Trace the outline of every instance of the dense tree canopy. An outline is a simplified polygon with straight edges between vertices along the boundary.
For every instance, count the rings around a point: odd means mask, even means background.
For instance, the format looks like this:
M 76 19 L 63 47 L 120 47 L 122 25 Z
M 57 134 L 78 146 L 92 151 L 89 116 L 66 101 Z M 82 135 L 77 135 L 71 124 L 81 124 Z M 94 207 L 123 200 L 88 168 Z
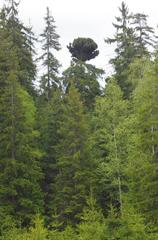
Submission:
M 98 56 L 99 52 L 97 49 L 98 47 L 96 43 L 90 38 L 76 38 L 78 39 L 74 39 L 73 43 L 71 43 L 67 46 L 74 59 L 79 60 L 84 62 L 88 60 L 90 60 Z
M 39 55 L 35 58 L 40 61 L 39 77 L 36 77 L 36 65 L 34 61 L 34 33 L 20 21 L 18 14 L 19 1 L 14 0 L 6 0 L 4 6 L 0 12 L 0 240 L 119 240 L 154 240 L 158 239 L 158 125 L 158 61 L 156 43 L 156 39 L 153 28 L 148 26 L 147 15 L 139 13 L 131 13 L 123 1 L 119 9 L 120 14 L 113 25 L 116 31 L 114 37 L 105 39 L 108 44 L 116 43 L 115 56 L 110 61 L 116 71 L 107 78 L 105 86 L 101 86 L 100 81 L 108 69 L 101 69 L 92 64 L 86 62 L 96 57 L 99 53 L 97 44 L 90 38 L 77 38 L 67 46 L 72 56 L 71 65 L 60 74 L 59 70 L 58 51 L 61 47 L 59 43 L 59 36 L 56 32 L 55 21 L 48 7 L 44 21 L 44 29 L 39 38 Z M 37 87 L 33 86 L 35 79 Z

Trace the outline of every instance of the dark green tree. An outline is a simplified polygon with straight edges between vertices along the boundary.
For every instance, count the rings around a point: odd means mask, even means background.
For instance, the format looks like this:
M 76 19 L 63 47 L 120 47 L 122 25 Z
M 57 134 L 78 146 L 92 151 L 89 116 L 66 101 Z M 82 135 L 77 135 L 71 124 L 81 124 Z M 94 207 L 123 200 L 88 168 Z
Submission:
M 4 58 L 4 52 L 6 55 L 5 64 L 6 68 L 4 73 L 3 70 L 3 63 L 0 67 L 0 72 L 5 79 L 3 83 L 3 88 L 0 88 L 0 166 L 0 213 L 1 211 L 0 222 L 2 226 L 5 219 L 10 216 L 14 218 L 16 222 L 20 221 L 23 225 L 28 224 L 34 214 L 42 211 L 43 205 L 43 198 L 40 186 L 40 182 L 42 177 L 42 174 L 39 162 L 39 158 L 41 157 L 41 152 L 37 147 L 37 141 L 38 133 L 35 129 L 35 112 L 36 110 L 32 98 L 20 85 L 19 80 L 20 68 L 18 64 L 18 58 L 16 55 L 16 50 L 12 50 L 12 43 L 8 45 L 8 49 L 4 48 L 4 42 L 0 42 L 0 59 Z
M 81 99 L 86 109 L 87 110 L 91 111 L 94 107 L 96 95 L 97 96 L 101 95 L 101 88 L 99 84 L 99 79 L 102 77 L 103 71 L 102 69 L 99 69 L 94 66 L 90 64 L 87 64 L 83 62 L 79 61 L 75 62 L 72 62 L 70 67 L 63 73 L 63 82 L 67 92 L 72 83 L 78 90 L 81 96 Z
M 96 43 L 90 38 L 83 38 L 79 37 L 81 38 L 74 39 L 73 43 L 71 43 L 67 46 L 69 50 L 72 55 L 72 59 L 73 57 L 76 61 L 77 60 L 84 62 L 88 60 L 90 60 L 98 56 L 99 52 L 97 49 L 98 47 Z
M 59 172 L 56 178 L 56 183 L 55 185 L 56 189 L 54 205 L 54 210 L 58 214 L 58 218 L 59 222 L 63 223 L 63 227 L 69 223 L 74 224 L 77 222 L 85 204 L 88 191 L 90 184 L 92 172 L 91 165 L 88 148 L 88 130 L 87 119 L 84 113 L 82 102 L 80 100 L 80 96 L 78 92 L 73 85 L 71 86 L 67 95 L 65 96 L 63 104 L 63 113 L 61 118 L 59 122 L 59 130 L 60 140 L 56 148 L 57 154 L 57 164 Z
M 116 18 L 117 23 L 113 23 L 114 28 L 115 26 L 116 32 L 113 38 L 107 38 L 105 41 L 106 43 L 111 44 L 116 43 L 115 54 L 116 52 L 116 57 L 115 57 L 109 61 L 113 64 L 115 71 L 115 77 L 124 94 L 125 97 L 128 97 L 130 92 L 130 84 L 127 80 L 128 71 L 127 70 L 129 65 L 133 60 L 136 55 L 135 40 L 135 38 L 134 29 L 131 27 L 132 15 L 129 11 L 128 8 L 124 2 L 122 2 L 121 6 L 119 9 L 121 16 L 117 17 Z
M 150 53 L 148 47 L 154 47 L 156 43 L 156 38 L 154 34 L 154 30 L 153 28 L 148 26 L 147 20 L 148 16 L 144 14 L 138 13 L 133 15 L 133 19 L 132 23 L 134 28 L 135 34 L 135 41 L 136 53 L 137 57 L 150 56 Z
M 44 31 L 41 35 L 43 45 L 42 46 L 43 53 L 39 59 L 41 60 L 44 67 L 44 73 L 41 79 L 40 85 L 41 93 L 38 99 L 38 128 L 40 132 L 41 137 L 39 143 L 41 148 L 45 152 L 42 160 L 42 168 L 44 173 L 43 186 L 43 190 L 45 193 L 45 211 L 46 219 L 47 223 L 50 223 L 50 219 L 52 214 L 53 214 L 52 210 L 54 195 L 54 183 L 56 175 L 58 172 L 56 161 L 56 154 L 55 147 L 58 143 L 59 138 L 58 135 L 59 122 L 61 113 L 61 106 L 62 96 L 61 85 L 59 79 L 57 75 L 58 69 L 60 65 L 58 61 L 55 57 L 53 51 L 58 51 L 60 48 L 59 40 L 59 36 L 56 32 L 55 22 L 53 17 L 51 16 L 49 8 L 47 8 L 47 14 L 45 18 L 45 23 L 46 25 Z
M 19 65 L 21 74 L 19 76 L 19 81 L 31 95 L 35 94 L 34 86 L 34 82 L 36 74 L 36 67 L 33 60 L 34 48 L 34 41 L 35 39 L 32 32 L 31 28 L 25 27 L 21 22 L 19 19 L 18 14 L 18 9 L 19 3 L 15 0 L 6 0 L 6 3 L 3 8 L 2 11 L 1 17 L 3 21 L 1 21 L 1 28 L 5 30 L 5 39 L 9 39 L 12 45 L 12 48 L 16 48 L 17 54 L 19 61 Z M 29 37 L 32 36 L 31 38 Z
M 67 92 L 72 83 L 73 83 L 75 87 L 79 90 L 81 97 L 82 103 L 83 101 L 85 108 L 86 106 L 86 110 L 90 111 L 93 109 L 95 101 L 96 96 L 101 95 L 101 89 L 98 80 L 103 76 L 101 75 L 105 72 L 101 69 L 99 69 L 94 66 L 90 64 L 87 64 L 86 61 L 91 59 L 98 55 L 100 53 L 97 49 L 97 45 L 92 39 L 86 38 L 78 38 L 74 40 L 72 44 L 69 44 L 68 48 L 72 56 L 73 62 L 72 60 L 71 65 L 63 74 L 63 83 L 66 90 Z
M 43 187 L 43 192 L 45 193 L 44 200 L 45 214 L 47 223 L 50 223 L 50 219 L 52 218 L 53 210 L 53 201 L 55 197 L 55 187 L 54 187 L 56 175 L 58 174 L 57 160 L 57 156 L 56 147 L 59 142 L 60 137 L 58 131 L 59 127 L 59 123 L 62 115 L 62 92 L 58 89 L 56 89 L 53 93 L 53 95 L 50 101 L 48 102 L 43 101 L 43 96 L 39 96 L 37 120 L 38 119 L 37 125 L 40 133 L 39 145 L 42 150 L 44 154 L 42 158 L 41 163 L 44 175 L 42 187 Z
M 42 63 L 45 68 L 46 68 L 45 73 L 42 77 L 41 80 L 41 84 L 40 86 L 45 95 L 46 99 L 49 101 L 51 97 L 51 95 L 52 89 L 53 89 L 57 88 L 60 84 L 59 82 L 59 78 L 57 77 L 58 71 L 58 70 L 60 66 L 59 62 L 54 55 L 53 51 L 57 51 L 60 50 L 59 37 L 59 36 L 56 32 L 56 28 L 54 18 L 51 16 L 49 8 L 47 6 L 47 14 L 45 18 L 45 23 L 46 25 L 44 31 L 41 35 L 42 41 L 43 43 L 42 48 L 43 52 L 40 58 L 43 62 Z

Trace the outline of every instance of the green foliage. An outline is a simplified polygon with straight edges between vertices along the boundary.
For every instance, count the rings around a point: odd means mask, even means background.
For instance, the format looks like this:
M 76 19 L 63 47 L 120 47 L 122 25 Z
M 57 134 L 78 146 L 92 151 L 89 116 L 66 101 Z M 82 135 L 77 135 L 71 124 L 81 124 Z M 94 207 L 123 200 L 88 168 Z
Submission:
M 66 230 L 59 232 L 61 231 L 51 231 L 49 234 L 49 239 L 52 240 L 71 240 L 69 239 L 74 240 L 78 240 L 78 238 L 76 234 L 73 229 L 69 226 L 65 229 Z
M 78 90 L 81 96 L 81 99 L 84 105 L 88 111 L 92 111 L 94 107 L 96 95 L 97 96 L 101 95 L 101 90 L 99 84 L 99 79 L 102 77 L 103 73 L 104 73 L 102 69 L 99 69 L 92 65 L 81 62 L 75 62 L 77 63 L 72 63 L 70 67 L 63 73 L 63 82 L 67 92 L 72 83 Z
M 47 221 L 47 223 L 50 223 L 52 216 L 54 212 L 53 208 L 53 204 L 55 188 L 54 186 L 55 182 L 56 175 L 58 174 L 57 159 L 57 154 L 56 147 L 59 142 L 59 135 L 58 131 L 59 127 L 59 122 L 61 118 L 62 114 L 62 94 L 61 92 L 58 88 L 55 92 L 54 90 L 53 96 L 49 102 L 45 101 L 45 99 L 43 99 L 43 94 L 40 98 L 38 104 L 38 112 L 37 116 L 38 122 L 37 122 L 40 135 L 39 144 L 40 148 L 44 153 L 41 160 L 41 165 L 43 170 L 44 176 L 42 184 L 42 188 L 44 193 L 45 193 L 44 198 L 45 213 Z
M 43 221 L 41 217 L 38 214 L 33 221 L 33 226 L 28 229 L 23 229 L 14 227 L 10 227 L 7 232 L 3 233 L 3 235 L 0 239 L 3 240 L 45 240 L 49 238 L 47 238 L 48 232 L 44 227 Z
M 11 47 L 11 48 L 16 49 L 16 52 L 19 64 L 19 76 L 18 80 L 21 85 L 33 96 L 35 95 L 34 83 L 36 72 L 36 67 L 33 60 L 34 48 L 34 43 L 35 39 L 33 34 L 31 28 L 25 27 L 21 22 L 18 17 L 18 8 L 19 4 L 16 0 L 11 1 L 9 0 L 7 4 L 3 6 L 2 12 L 5 13 L 1 15 L 2 19 L 1 24 L 1 29 L 5 30 L 4 40 L 8 39 L 6 40 L 10 41 Z
M 135 43 L 137 54 L 138 57 L 142 57 L 145 55 L 149 56 L 150 54 L 149 49 L 148 51 L 148 46 L 152 47 L 154 46 L 156 42 L 156 38 L 154 34 L 154 29 L 151 27 L 149 27 L 147 22 L 148 16 L 144 14 L 138 13 L 133 15 L 133 20 L 132 24 L 134 25 L 134 30 L 136 35 L 135 39 Z
M 94 57 L 98 56 L 99 52 L 97 49 L 98 47 L 96 43 L 90 38 L 77 38 L 76 40 L 75 38 L 72 44 L 70 42 L 69 46 L 67 46 L 74 59 L 84 62 L 91 59 L 96 58 Z
M 129 160 L 128 173 L 131 180 L 129 184 L 133 201 L 137 207 L 144 215 L 148 223 L 152 225 L 155 224 L 157 225 L 157 196 L 158 192 L 156 187 L 157 183 L 157 141 L 158 137 L 157 132 L 157 114 L 158 110 L 157 105 L 157 87 L 158 89 L 157 77 L 153 63 L 148 63 L 148 64 L 144 71 L 142 76 L 139 80 L 138 84 L 133 94 L 133 114 L 131 115 L 130 128 L 132 129 L 129 144 Z
M 117 79 L 118 83 L 122 90 L 125 98 L 129 98 L 132 91 L 131 83 L 128 79 L 129 74 L 128 70 L 130 65 L 135 59 L 144 57 L 146 58 L 150 56 L 149 49 L 148 51 L 148 46 L 154 46 L 156 42 L 156 38 L 155 37 L 153 28 L 149 27 L 147 21 L 147 15 L 138 13 L 133 15 L 133 14 L 129 12 L 128 8 L 123 1 L 119 10 L 122 16 L 116 17 L 117 23 L 112 24 L 116 28 L 116 33 L 113 38 L 108 38 L 104 41 L 109 44 L 118 43 L 115 49 L 116 57 L 110 60 L 114 67 L 115 71 L 115 78 Z
M 46 240 L 47 238 L 48 232 L 45 228 L 44 225 L 43 220 L 38 214 L 35 219 L 33 224 L 35 225 L 33 227 L 29 229 L 29 238 L 27 239 L 34 240 Z
M 111 44 L 116 43 L 117 45 L 115 49 L 116 57 L 110 60 L 110 61 L 113 65 L 115 70 L 115 78 L 117 79 L 118 83 L 121 88 L 123 92 L 125 97 L 128 97 L 131 90 L 131 86 L 130 85 L 128 81 L 127 83 L 127 77 L 128 73 L 127 70 L 130 63 L 132 62 L 136 55 L 135 43 L 135 39 L 134 30 L 131 25 L 132 15 L 124 2 L 122 2 L 121 6 L 119 9 L 121 16 L 117 17 L 116 18 L 117 23 L 112 23 L 115 28 L 116 32 L 113 38 L 107 38 L 105 41 L 106 43 Z
M 40 182 L 42 174 L 39 164 L 39 158 L 41 157 L 41 153 L 36 145 L 36 140 L 38 136 L 38 133 L 35 129 L 35 112 L 36 110 L 32 99 L 28 93 L 21 87 L 18 81 L 18 67 L 16 53 L 14 52 L 8 52 L 7 59 L 9 67 L 8 71 L 6 75 L 7 77 L 5 85 L 3 89 L 0 89 L 0 136 L 1 134 L 0 143 L 0 209 L 6 216 L 10 215 L 14 217 L 16 216 L 16 220 L 27 224 L 29 221 L 31 216 L 42 209 L 42 194 L 40 188 Z M 2 225 L 4 219 L 0 219 L 1 225 Z
M 99 163 L 96 172 L 98 186 L 97 191 L 101 205 L 106 211 L 108 207 L 112 204 L 116 207 L 121 210 L 122 200 L 122 192 L 125 186 L 123 181 L 125 177 L 123 168 L 124 169 L 126 161 L 126 146 L 125 142 L 126 136 L 126 130 L 123 123 L 127 115 L 127 101 L 123 100 L 123 95 L 120 88 L 114 80 L 110 80 L 112 81 L 107 84 L 105 91 L 105 96 L 97 98 L 97 100 L 94 115 L 92 121 L 93 126 L 94 124 L 93 141 L 93 146 L 95 157 Z
M 97 240 L 103 240 L 104 238 L 104 227 L 105 229 L 104 223 L 104 219 L 102 214 L 100 210 L 96 207 L 96 203 L 92 195 L 87 199 L 87 207 L 84 209 L 83 214 L 81 218 L 82 222 L 78 225 L 79 239 L 84 240 L 94 239 Z
M 58 87 L 59 83 L 59 79 L 57 76 L 58 70 L 60 66 L 60 65 L 53 53 L 54 49 L 56 51 L 60 50 L 59 37 L 59 36 L 56 32 L 56 28 L 54 18 L 51 16 L 49 8 L 47 8 L 47 14 L 45 18 L 45 23 L 46 25 L 43 33 L 40 35 L 42 40 L 41 40 L 43 44 L 42 47 L 43 52 L 39 59 L 43 60 L 42 61 L 42 64 L 45 68 L 46 66 L 46 71 L 42 76 L 40 86 L 42 90 L 43 93 L 48 101 L 51 99 L 52 94 L 52 90 L 56 89 Z
M 122 216 L 120 218 L 114 210 L 115 209 L 111 208 L 111 211 L 107 219 L 105 219 L 105 237 L 104 239 L 110 240 L 115 239 L 119 239 L 123 240 L 127 239 L 134 240 L 141 240 L 141 239 L 145 240 L 149 239 L 145 231 L 145 226 L 143 220 L 143 219 L 140 215 L 135 213 L 134 209 L 132 208 L 129 205 L 124 208 Z
M 116 57 L 110 60 L 116 70 L 114 76 L 109 76 L 104 93 L 98 83 L 104 71 L 86 63 L 98 55 L 97 45 L 91 38 L 77 38 L 68 47 L 73 59 L 69 68 L 65 71 L 61 80 L 58 76 L 59 63 L 53 52 L 60 50 L 59 36 L 56 32 L 55 22 L 48 7 L 45 19 L 45 28 L 41 35 L 42 43 L 42 51 L 40 59 L 44 67 L 39 89 L 34 90 L 33 83 L 36 72 L 36 67 L 33 60 L 34 48 L 33 44 L 35 39 L 31 29 L 24 26 L 18 18 L 18 9 L 19 3 L 15 0 L 7 0 L 0 13 L 0 240 L 116 240 L 154 240 L 158 239 L 158 173 L 158 103 L 157 51 L 152 59 L 148 46 L 154 47 L 155 43 L 154 31 L 147 23 L 147 14 L 131 14 L 123 1 L 119 9 L 121 16 L 117 17 L 114 26 L 116 30 L 115 36 L 104 41 L 110 44 L 116 43 Z
M 57 164 L 59 172 L 56 178 L 56 182 L 55 205 L 55 209 L 60 216 L 60 221 L 64 222 L 65 224 L 69 221 L 75 223 L 79 216 L 85 203 L 86 196 L 90 181 L 89 177 L 91 169 L 90 168 L 90 162 L 88 150 L 87 146 L 88 134 L 87 118 L 84 114 L 83 106 L 80 100 L 80 96 L 78 92 L 73 85 L 71 87 L 68 94 L 65 97 L 63 103 L 62 109 L 63 113 L 61 118 L 59 122 L 59 132 L 60 140 L 56 148 L 57 154 Z

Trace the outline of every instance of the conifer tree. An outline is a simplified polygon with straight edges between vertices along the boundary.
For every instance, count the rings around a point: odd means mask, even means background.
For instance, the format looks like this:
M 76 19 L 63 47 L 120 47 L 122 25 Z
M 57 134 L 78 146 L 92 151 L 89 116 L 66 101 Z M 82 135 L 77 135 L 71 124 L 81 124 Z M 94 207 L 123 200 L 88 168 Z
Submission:
M 58 135 L 59 135 L 57 131 L 59 126 L 59 122 L 61 109 L 61 105 L 62 95 L 61 86 L 57 75 L 60 64 L 56 58 L 53 51 L 58 51 L 60 48 L 59 40 L 59 36 L 56 32 L 56 28 L 54 18 L 51 16 L 49 8 L 47 6 L 47 14 L 45 18 L 45 29 L 41 35 L 42 49 L 42 54 L 38 60 L 41 60 L 44 67 L 44 74 L 41 78 L 40 86 L 41 90 L 41 94 L 38 99 L 38 113 L 37 115 L 38 123 L 37 123 L 41 138 L 39 144 L 44 153 L 42 160 L 42 168 L 44 173 L 44 177 L 42 186 L 45 193 L 44 202 L 44 207 L 46 218 L 47 224 L 50 223 L 51 215 L 53 214 L 52 210 L 54 195 L 54 183 L 57 172 L 58 174 L 58 169 L 56 163 L 56 154 L 55 147 L 58 143 Z
M 78 38 L 74 40 L 72 44 L 70 43 L 68 47 L 69 50 L 72 55 L 72 61 L 70 67 L 66 70 L 64 71 L 63 76 L 63 83 L 66 90 L 67 92 L 72 83 L 77 88 L 81 96 L 81 99 L 87 111 L 93 111 L 96 96 L 102 95 L 101 94 L 101 89 L 98 80 L 101 79 L 104 72 L 102 69 L 97 68 L 93 65 L 91 64 L 87 64 L 86 61 L 96 57 L 99 53 L 97 44 L 91 39 L 89 38 Z
M 128 239 L 135 240 L 143 239 L 146 240 L 151 239 L 146 232 L 145 223 L 144 225 L 144 220 L 140 214 L 135 213 L 135 210 L 128 205 L 128 206 L 124 207 L 122 216 L 118 216 L 118 215 L 112 207 L 109 214 L 109 215 L 105 220 L 105 230 L 104 232 L 105 240 L 119 239 L 124 240 Z
M 35 107 L 32 99 L 28 93 L 23 89 L 19 83 L 19 68 L 16 51 L 11 50 L 11 45 L 7 50 L 3 48 L 4 46 L 2 42 L 1 43 L 0 59 L 3 55 L 3 51 L 6 53 L 7 71 L 5 71 L 5 78 L 4 87 L 0 89 L 0 136 L 1 134 L 0 143 L 0 201 L 1 219 L 0 218 L 1 226 L 5 218 L 9 216 L 14 217 L 16 222 L 20 221 L 23 225 L 28 224 L 33 214 L 42 211 L 43 205 L 43 198 L 40 187 L 40 183 L 42 175 L 39 163 L 39 158 L 41 157 L 41 153 L 36 145 L 36 141 L 38 133 L 35 129 Z M 2 72 L 4 68 L 0 68 L 0 72 Z
M 156 42 L 156 37 L 154 34 L 154 30 L 153 28 L 148 26 L 147 20 L 148 16 L 144 14 L 138 13 L 136 14 L 134 14 L 132 18 L 133 18 L 133 20 L 132 22 L 135 34 L 135 44 L 137 57 L 150 56 L 150 53 L 148 47 L 154 47 L 154 46 Z
M 51 97 L 51 93 L 52 89 L 59 87 L 59 79 L 57 76 L 58 70 L 60 66 L 59 62 L 56 58 L 53 52 L 54 51 L 60 51 L 59 36 L 56 32 L 56 28 L 54 18 L 51 16 L 49 8 L 47 6 L 47 14 L 45 18 L 45 23 L 46 25 L 44 31 L 41 35 L 42 40 L 43 44 L 42 48 L 43 52 L 43 53 L 40 58 L 43 62 L 42 63 L 45 68 L 46 68 L 45 73 L 42 77 L 41 80 L 41 88 L 44 92 L 46 99 L 49 101 Z
M 72 56 L 74 60 L 78 60 L 84 62 L 90 60 L 94 58 L 99 54 L 99 50 L 97 50 L 98 47 L 96 43 L 90 38 L 77 38 L 76 40 L 75 38 L 72 44 L 70 43 L 67 47 L 72 55 Z
M 117 80 L 119 85 L 124 93 L 124 97 L 128 97 L 130 92 L 130 85 L 127 80 L 127 70 L 129 65 L 133 60 L 136 55 L 135 41 L 135 37 L 134 30 L 131 26 L 132 16 L 132 14 L 130 13 L 128 8 L 124 2 L 122 2 L 121 6 L 119 9 L 121 16 L 117 17 L 116 18 L 117 23 L 113 23 L 114 28 L 115 26 L 116 32 L 113 38 L 107 38 L 105 41 L 106 43 L 111 44 L 116 43 L 115 54 L 116 52 L 116 57 L 110 60 L 110 61 L 113 65 L 115 70 L 115 77 Z
M 88 137 L 88 133 L 87 120 L 84 114 L 83 106 L 80 100 L 80 96 L 78 92 L 73 85 L 71 86 L 67 95 L 65 96 L 63 104 L 63 113 L 59 123 L 59 132 L 60 140 L 56 148 L 57 154 L 57 164 L 59 172 L 56 178 L 56 188 L 54 210 L 58 214 L 58 218 L 59 222 L 63 222 L 63 227 L 70 221 L 71 224 L 74 224 L 78 221 L 80 213 L 82 212 L 85 202 L 90 183 L 91 165 L 89 157 L 87 141 Z
M 37 125 L 41 136 L 39 141 L 39 145 L 42 150 L 44 153 L 41 161 L 41 165 L 43 170 L 44 175 L 43 184 L 42 183 L 44 194 L 45 192 L 44 201 L 45 212 L 47 223 L 50 223 L 50 219 L 52 218 L 53 210 L 53 201 L 55 197 L 54 190 L 55 192 L 55 186 L 54 188 L 55 180 L 56 176 L 58 172 L 57 161 L 57 156 L 56 147 L 59 142 L 59 135 L 58 131 L 59 127 L 59 122 L 61 118 L 62 114 L 62 92 L 58 89 L 56 89 L 53 93 L 52 99 L 47 102 L 43 101 L 43 95 L 39 97 L 38 108 L 38 112 L 37 117 L 38 121 Z
M 104 232 L 105 232 L 104 218 L 102 213 L 100 209 L 96 206 L 96 202 L 92 194 L 88 197 L 87 202 L 87 207 L 84 208 L 83 213 L 81 217 L 81 223 L 77 226 L 79 233 L 79 239 L 86 240 L 90 239 L 101 240 L 105 238 Z
M 71 63 L 71 65 L 68 69 L 64 71 L 63 76 L 63 82 L 67 92 L 68 90 L 71 85 L 72 82 L 74 85 L 78 90 L 81 96 L 81 99 L 87 111 L 92 111 L 94 107 L 96 96 L 102 95 L 101 94 L 101 90 L 98 79 L 101 78 L 104 72 L 102 69 L 99 69 L 94 66 L 90 64 L 85 63 L 81 61 L 76 61 Z
M 146 58 L 150 57 L 150 53 L 148 47 L 154 47 L 156 43 L 156 37 L 154 33 L 154 29 L 148 26 L 147 19 L 147 15 L 139 13 L 135 14 L 130 13 L 126 5 L 123 1 L 121 6 L 119 9 L 121 16 L 116 18 L 117 23 L 112 23 L 116 30 L 116 33 L 113 38 L 108 38 L 104 41 L 109 44 L 116 43 L 117 45 L 115 49 L 116 57 L 110 60 L 114 67 L 115 71 L 115 77 L 119 85 L 124 93 L 124 98 L 129 98 L 132 90 L 131 82 L 128 81 L 128 72 L 130 64 L 137 58 L 142 58 L 143 56 Z
M 22 86 L 33 96 L 35 93 L 34 87 L 34 83 L 36 72 L 36 67 L 33 60 L 34 48 L 34 39 L 35 41 L 34 35 L 31 29 L 31 28 L 24 26 L 19 19 L 18 14 L 18 8 L 19 4 L 20 3 L 15 0 L 6 0 L 6 3 L 3 8 L 1 17 L 3 21 L 1 21 L 1 28 L 5 30 L 5 39 L 9 39 L 10 43 L 11 41 L 12 48 L 16 48 L 17 54 L 19 61 L 19 65 L 21 74 L 19 76 L 19 81 Z M 31 42 L 30 39 L 30 35 L 31 37 Z

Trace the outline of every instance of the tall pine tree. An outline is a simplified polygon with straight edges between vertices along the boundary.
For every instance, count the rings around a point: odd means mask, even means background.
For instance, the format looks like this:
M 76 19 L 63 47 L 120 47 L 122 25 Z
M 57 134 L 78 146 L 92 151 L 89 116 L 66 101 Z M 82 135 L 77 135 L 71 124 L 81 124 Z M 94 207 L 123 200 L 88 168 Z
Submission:
M 113 65 L 115 70 L 115 78 L 117 79 L 118 83 L 121 88 L 123 92 L 125 97 L 128 97 L 130 92 L 130 85 L 127 80 L 127 70 L 129 65 L 133 60 L 136 54 L 135 43 L 135 39 L 134 30 L 131 26 L 132 14 L 130 13 L 128 8 L 124 2 L 122 2 L 121 6 L 119 9 L 121 16 L 117 17 L 116 18 L 117 23 L 113 23 L 114 28 L 115 26 L 116 32 L 113 38 L 108 38 L 104 41 L 107 43 L 110 44 L 116 43 L 115 54 L 116 52 L 116 57 L 110 60 L 110 61 Z
M 47 14 L 45 18 L 45 21 L 46 25 L 44 31 L 41 35 L 42 41 L 43 43 L 42 48 L 43 52 L 40 58 L 41 60 L 42 58 L 42 63 L 45 68 L 45 74 L 42 76 L 41 81 L 41 88 L 47 100 L 49 101 L 51 97 L 51 92 L 58 87 L 59 87 L 60 83 L 59 84 L 59 79 L 57 76 L 58 70 L 60 66 L 59 62 L 56 58 L 53 52 L 53 51 L 57 51 L 60 50 L 59 37 L 59 36 L 56 32 L 56 28 L 54 18 L 51 16 L 49 8 L 47 6 Z
M 133 19 L 132 23 L 134 28 L 135 34 L 135 41 L 136 53 L 137 57 L 150 56 L 150 53 L 148 47 L 154 47 L 154 46 L 156 42 L 156 38 L 154 34 L 154 30 L 152 27 L 148 26 L 148 24 L 147 20 L 148 16 L 144 14 L 138 13 L 133 15 Z

